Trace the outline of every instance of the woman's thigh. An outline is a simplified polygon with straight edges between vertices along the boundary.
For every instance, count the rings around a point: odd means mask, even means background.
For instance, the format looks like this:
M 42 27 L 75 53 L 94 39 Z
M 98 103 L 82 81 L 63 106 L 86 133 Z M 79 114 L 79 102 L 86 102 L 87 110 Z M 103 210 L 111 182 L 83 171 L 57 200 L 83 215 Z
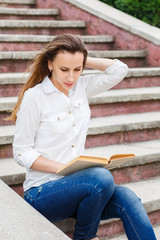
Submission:
M 105 189 L 104 196 L 108 196 L 109 199 L 114 189 L 114 182 L 111 174 L 108 170 L 101 168 L 95 168 L 91 168 L 80 171 L 67 176 L 57 180 L 46 183 L 38 187 L 31 189 L 24 194 L 25 200 L 29 203 L 51 221 L 56 221 L 64 219 L 70 217 L 76 217 L 76 213 L 81 201 L 85 198 L 90 195 L 91 197 L 88 202 L 89 206 L 94 200 L 94 195 L 96 195 L 104 189 Z

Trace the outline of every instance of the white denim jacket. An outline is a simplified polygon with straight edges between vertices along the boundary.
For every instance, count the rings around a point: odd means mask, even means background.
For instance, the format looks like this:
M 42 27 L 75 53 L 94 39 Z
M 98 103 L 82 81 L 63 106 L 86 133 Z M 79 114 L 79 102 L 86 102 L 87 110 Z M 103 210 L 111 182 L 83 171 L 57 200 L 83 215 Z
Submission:
M 41 155 L 51 160 L 63 163 L 67 163 L 80 155 L 84 154 L 84 149 L 90 116 L 90 110 L 88 102 L 88 98 L 105 91 L 111 88 L 123 79 L 126 75 L 128 71 L 127 65 L 116 59 L 114 64 L 105 70 L 105 72 L 98 74 L 81 76 L 77 81 L 73 88 L 69 92 L 69 98 L 55 87 L 47 76 L 40 84 L 39 84 L 25 92 L 24 96 L 17 115 L 15 135 L 13 145 L 13 152 L 15 161 L 22 166 L 26 168 L 26 179 L 24 183 L 24 191 L 34 186 L 38 186 L 49 181 L 62 177 L 55 174 L 35 171 L 30 168 L 34 161 Z

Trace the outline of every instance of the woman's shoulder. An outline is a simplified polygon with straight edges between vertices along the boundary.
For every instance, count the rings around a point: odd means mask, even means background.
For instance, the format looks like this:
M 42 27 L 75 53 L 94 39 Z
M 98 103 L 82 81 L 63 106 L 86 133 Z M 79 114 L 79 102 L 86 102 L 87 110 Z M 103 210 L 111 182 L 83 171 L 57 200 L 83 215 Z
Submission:
M 42 83 L 40 83 L 36 85 L 35 86 L 30 88 L 25 91 L 25 95 L 32 96 L 38 96 L 42 94 L 42 85 L 41 87 Z
M 30 88 L 25 91 L 23 99 L 26 99 L 26 101 L 33 102 L 33 101 L 38 102 L 40 103 L 43 96 L 43 92 L 42 90 L 41 83 L 40 83 L 36 85 L 35 86 Z

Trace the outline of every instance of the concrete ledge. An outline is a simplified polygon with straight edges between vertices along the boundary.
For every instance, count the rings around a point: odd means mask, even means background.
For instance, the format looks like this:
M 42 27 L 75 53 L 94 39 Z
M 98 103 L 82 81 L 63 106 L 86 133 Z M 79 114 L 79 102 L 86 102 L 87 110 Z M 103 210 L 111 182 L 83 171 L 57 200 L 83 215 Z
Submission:
M 127 76 L 125 78 L 137 77 L 156 76 L 160 76 L 160 67 L 144 67 L 146 68 L 140 67 L 142 68 L 129 68 L 129 70 Z M 97 74 L 101 72 L 97 70 L 86 70 L 81 74 L 85 75 L 90 74 Z M 1 73 L 0 75 L 0 80 L 1 78 Z
M 111 90 L 104 93 L 102 93 L 89 99 L 89 103 L 90 105 L 103 104 L 113 103 L 122 102 L 132 102 L 139 101 L 156 100 L 160 100 L 160 87 L 149 87 L 147 88 L 139 88 L 123 89 Z M 2 97 L 4 98 L 0 98 L 0 112 L 9 111 L 11 111 L 15 105 L 17 101 L 17 97 Z
M 15 97 L 9 97 L 11 98 L 7 97 L 5 98 L 0 98 L 0 112 L 7 111 L 8 111 L 12 110 L 17 101 L 17 98 Z
M 27 15 L 25 16 L 31 15 L 36 16 L 34 15 L 39 16 L 44 16 L 57 15 L 59 14 L 59 10 L 57 9 L 27 9 L 23 8 L 25 9 L 13 8 L 8 8 L 0 7 L 0 15 Z
M 9 125 L 7 126 L 0 126 L 0 145 L 11 144 L 13 141 L 14 134 L 15 130 L 15 126 L 13 125 Z
M 25 179 L 25 175 L 26 171 L 25 168 L 22 167 L 17 164 L 13 159 L 9 158 L 7 159 L 0 159 L 0 179 L 8 185 L 22 184 L 23 183 Z
M 125 236 L 127 235 L 120 235 L 118 236 L 113 238 L 109 238 L 107 237 L 100 240 L 110 240 L 108 239 L 113 240 L 125 240 L 129 239 Z M 157 239 L 160 239 L 160 228 L 157 224 L 157 226 L 154 226 L 153 228 Z
M 16 4 L 25 4 L 29 5 L 30 4 L 35 5 L 36 4 L 36 0 L 0 0 L 0 3 Z
M 25 35 L 5 34 L 0 34 L 0 42 L 12 42 L 10 43 L 17 42 L 35 42 L 37 43 L 42 42 L 47 43 L 51 41 L 56 36 L 39 35 Z M 112 36 L 103 35 L 97 36 L 99 35 L 91 36 L 92 35 L 88 36 L 87 35 L 85 36 L 81 36 L 81 37 L 85 43 L 110 43 L 114 42 L 114 37 Z M 42 10 L 45 11 L 45 9 Z
M 86 155 L 91 156 L 108 157 L 114 154 L 121 153 L 129 153 L 133 152 L 136 156 L 134 159 L 124 164 L 117 169 L 121 169 L 127 167 L 132 167 L 155 163 L 155 162 L 160 163 L 160 150 L 159 148 L 160 140 L 151 140 L 153 141 L 148 141 L 142 142 L 132 143 L 116 145 L 111 145 L 92 148 L 87 148 L 85 154 Z M 3 180 L 6 184 L 10 185 L 21 184 L 24 182 L 26 169 L 20 166 L 11 158 L 7 158 L 5 159 L 1 159 L 0 162 L 0 179 Z
M 19 196 L 3 182 L 0 179 L 0 187 L 1 191 L 0 198 L 0 203 L 1 201 L 0 208 L 1 215 L 0 222 L 0 238 L 7 240 L 29 240 L 27 239 L 34 240 L 39 240 L 37 239 L 46 240 L 69 240 L 70 238 L 68 237 L 44 217 L 28 204 Z
M 88 51 L 89 56 L 93 57 L 108 58 L 145 58 L 147 54 L 146 50 L 111 50 L 107 51 Z M 39 52 L 40 51 L 9 51 L 7 52 L 0 52 L 0 60 L 5 60 L 20 59 L 20 60 L 24 59 L 30 60 L 34 58 Z
M 29 73 L 0 73 L 0 85 L 7 84 L 21 84 L 25 83 L 29 75 Z M 128 73 L 126 77 L 127 78 L 136 77 L 134 78 L 142 77 L 151 76 L 149 77 L 160 76 L 160 67 L 155 67 L 153 68 L 130 68 Z M 100 72 L 96 70 L 84 70 L 82 74 L 82 75 L 91 74 L 97 74 Z
M 155 100 L 160 100 L 160 87 L 150 87 L 152 88 L 147 87 L 149 88 L 139 88 L 123 89 L 111 90 L 107 92 L 103 93 L 89 99 L 89 102 L 91 105 L 96 104 L 115 103 L 120 102 L 131 102 L 136 101 Z
M 88 130 L 87 135 L 96 135 L 108 133 L 124 132 L 131 131 L 146 129 L 151 129 L 160 128 L 160 112 L 148 112 L 146 113 L 141 113 L 111 116 L 95 118 L 91 118 L 89 125 L 89 129 Z M 0 126 L 0 145 L 12 144 L 15 129 L 15 125 L 9 125 L 7 126 Z
M 160 147 L 159 149 L 160 140 L 154 140 L 150 141 L 146 141 L 129 143 L 114 145 L 103 146 L 91 148 L 87 148 L 85 152 L 86 155 L 90 156 L 105 157 L 109 158 L 111 155 L 119 153 L 133 153 L 137 156 L 134 159 L 123 164 L 124 165 L 119 167 L 119 168 L 124 167 L 130 167 L 147 164 L 148 163 L 156 162 L 160 162 Z
M 160 45 L 160 29 L 152 26 L 146 23 L 116 9 L 112 7 L 97 0 L 87 0 L 89 1 L 83 0 L 64 0 L 64 1 L 76 6 L 96 16 L 113 24 L 121 28 L 139 36 L 157 45 Z
M 9 84 L 24 84 L 26 81 L 29 75 L 29 73 L 0 73 L 0 85 Z
M 156 128 L 160 128 L 160 112 L 151 112 L 153 113 L 147 112 L 149 113 L 141 113 L 121 115 L 111 116 L 96 118 L 92 118 L 90 119 L 89 128 L 87 134 L 88 135 L 95 135 L 99 134 L 110 133 L 121 132 L 138 130 Z
M 0 27 L 3 28 L 84 28 L 86 27 L 86 23 L 83 21 L 69 21 L 57 20 L 25 20 L 0 20 Z

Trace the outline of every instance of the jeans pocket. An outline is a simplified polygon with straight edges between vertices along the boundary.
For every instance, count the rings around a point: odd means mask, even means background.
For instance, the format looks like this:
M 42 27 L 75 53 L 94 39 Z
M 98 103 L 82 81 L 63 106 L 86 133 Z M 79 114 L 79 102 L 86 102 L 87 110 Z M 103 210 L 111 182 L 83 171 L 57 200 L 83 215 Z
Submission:
M 43 187 L 41 186 L 37 187 L 30 188 L 29 190 L 28 190 L 24 192 L 24 198 L 29 204 L 33 206 L 36 200 L 37 200 L 40 193 Z

